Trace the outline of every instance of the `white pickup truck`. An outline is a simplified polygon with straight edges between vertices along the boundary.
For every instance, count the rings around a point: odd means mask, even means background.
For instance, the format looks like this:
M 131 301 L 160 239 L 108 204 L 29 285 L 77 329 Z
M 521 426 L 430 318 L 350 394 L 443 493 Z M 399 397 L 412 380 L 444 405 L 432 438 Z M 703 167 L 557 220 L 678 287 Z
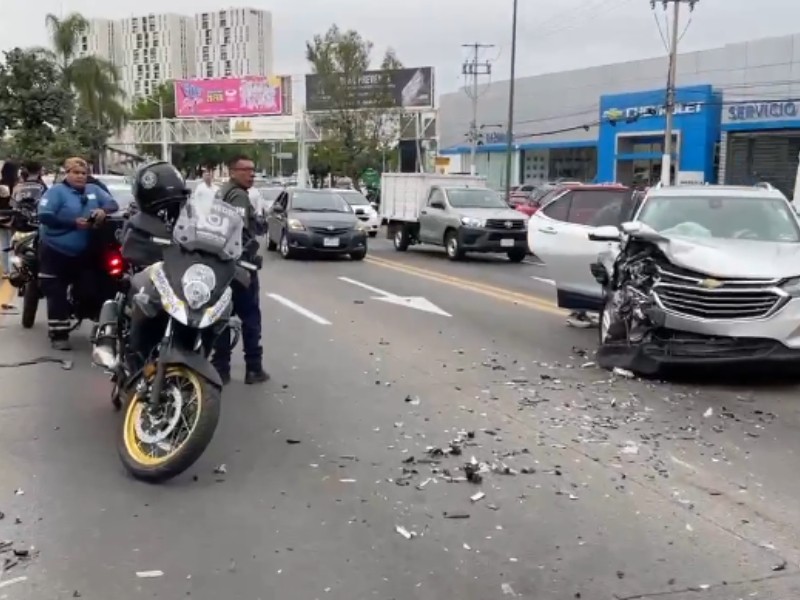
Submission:
M 467 252 L 505 253 L 512 262 L 521 262 L 527 255 L 527 216 L 510 208 L 500 195 L 487 187 L 485 178 L 471 175 L 448 175 L 424 173 L 384 173 L 381 180 L 381 217 L 387 224 L 387 234 L 398 251 L 406 251 L 409 246 L 422 243 L 443 246 L 451 260 L 461 260 Z

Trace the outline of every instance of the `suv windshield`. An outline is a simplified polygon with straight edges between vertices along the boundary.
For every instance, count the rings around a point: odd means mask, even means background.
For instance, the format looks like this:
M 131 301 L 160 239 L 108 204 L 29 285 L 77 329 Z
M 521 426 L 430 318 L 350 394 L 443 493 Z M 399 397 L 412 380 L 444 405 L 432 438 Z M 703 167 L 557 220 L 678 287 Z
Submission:
M 348 203 L 338 193 L 316 192 L 305 192 L 299 191 L 294 193 L 291 206 L 292 210 L 300 211 L 319 212 L 352 212 Z
M 496 192 L 488 189 L 449 189 L 447 192 L 449 203 L 454 208 L 508 208 L 505 202 L 500 198 Z
M 800 229 L 788 203 L 780 198 L 738 197 L 655 196 L 646 199 L 637 220 L 651 227 L 662 234 L 696 238 L 740 239 L 758 241 L 800 243 Z

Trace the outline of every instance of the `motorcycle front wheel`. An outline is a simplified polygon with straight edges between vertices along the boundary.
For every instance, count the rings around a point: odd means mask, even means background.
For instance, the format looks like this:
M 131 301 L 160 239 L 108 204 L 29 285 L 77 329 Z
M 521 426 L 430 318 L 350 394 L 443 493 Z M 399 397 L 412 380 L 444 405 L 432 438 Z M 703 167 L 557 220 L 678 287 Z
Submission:
M 221 402 L 221 390 L 185 366 L 176 366 L 168 368 L 164 379 L 161 405 L 155 408 L 137 394 L 132 395 L 126 406 L 118 442 L 118 453 L 123 464 L 135 479 L 151 483 L 159 483 L 179 475 L 196 462 L 211 441 L 220 418 Z

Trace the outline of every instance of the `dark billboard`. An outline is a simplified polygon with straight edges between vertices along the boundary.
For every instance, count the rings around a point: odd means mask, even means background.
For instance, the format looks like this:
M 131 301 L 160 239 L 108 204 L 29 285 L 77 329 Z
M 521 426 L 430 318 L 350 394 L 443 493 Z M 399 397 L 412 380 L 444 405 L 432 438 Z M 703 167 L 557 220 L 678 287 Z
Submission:
M 434 104 L 434 76 L 432 67 L 421 67 L 392 70 L 365 71 L 357 80 L 349 84 L 343 81 L 343 76 L 332 82 L 328 77 L 314 74 L 306 75 L 305 83 L 306 91 L 306 112 L 325 112 L 347 109 L 401 109 L 431 109 Z

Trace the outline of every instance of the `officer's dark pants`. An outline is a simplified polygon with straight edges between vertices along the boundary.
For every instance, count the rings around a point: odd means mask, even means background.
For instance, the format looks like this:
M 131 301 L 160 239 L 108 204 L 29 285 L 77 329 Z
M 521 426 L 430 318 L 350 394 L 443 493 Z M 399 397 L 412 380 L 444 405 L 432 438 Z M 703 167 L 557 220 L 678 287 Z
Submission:
M 73 284 L 84 289 L 90 289 L 84 286 L 91 286 L 91 282 L 87 280 L 91 275 L 90 270 L 85 266 L 87 255 L 71 256 L 61 253 L 45 243 L 40 243 L 39 254 L 39 282 L 41 290 L 47 301 L 48 331 L 51 340 L 64 340 L 68 338 L 71 325 L 71 307 L 68 297 L 68 287 Z
M 231 283 L 232 292 L 233 312 L 242 322 L 242 340 L 244 351 L 244 358 L 247 371 L 260 371 L 263 367 L 263 350 L 261 344 L 261 329 L 260 288 L 258 274 L 253 274 L 248 288 L 236 281 Z M 226 329 L 219 337 L 215 346 L 212 363 L 222 377 L 230 375 L 231 350 L 231 334 L 230 329 Z

